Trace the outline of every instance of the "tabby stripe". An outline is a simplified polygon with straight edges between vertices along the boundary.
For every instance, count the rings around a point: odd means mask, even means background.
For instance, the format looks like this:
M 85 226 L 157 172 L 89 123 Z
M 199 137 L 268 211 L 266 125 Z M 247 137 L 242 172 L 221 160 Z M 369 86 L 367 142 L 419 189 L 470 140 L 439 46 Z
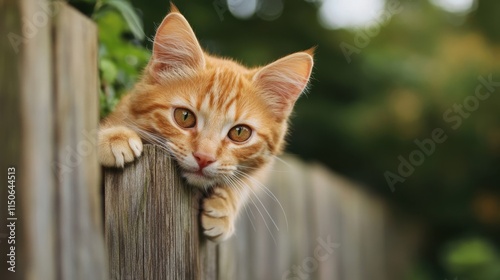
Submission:
M 131 109 L 131 110 L 134 115 L 141 115 L 148 114 L 154 111 L 159 110 L 166 110 L 170 109 L 170 106 L 162 104 L 155 103 L 151 105 L 144 108 L 142 108 L 139 106 L 133 106 Z
M 267 134 L 265 134 L 257 132 L 257 135 L 262 138 L 263 138 L 268 147 L 270 151 L 274 153 L 275 152 L 275 148 L 274 141 L 273 142 Z

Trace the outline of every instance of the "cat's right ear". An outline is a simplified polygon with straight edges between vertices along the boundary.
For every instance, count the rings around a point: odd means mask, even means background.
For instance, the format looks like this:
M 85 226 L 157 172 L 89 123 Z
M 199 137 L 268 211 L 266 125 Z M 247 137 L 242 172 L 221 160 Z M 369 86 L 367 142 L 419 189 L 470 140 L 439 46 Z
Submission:
M 197 69 L 205 67 L 205 60 L 203 52 L 193 31 L 186 19 L 181 15 L 175 7 L 171 11 L 163 20 L 156 33 L 154 41 L 152 57 L 150 63 L 150 70 L 152 75 L 159 79 L 163 79 L 174 76 L 185 76 L 194 73 Z
M 282 58 L 260 69 L 253 77 L 253 81 L 260 89 L 272 112 L 281 119 L 287 118 L 293 108 L 294 104 L 300 95 L 305 89 L 309 81 L 313 65 L 313 56 L 314 48 L 307 51 L 295 53 Z

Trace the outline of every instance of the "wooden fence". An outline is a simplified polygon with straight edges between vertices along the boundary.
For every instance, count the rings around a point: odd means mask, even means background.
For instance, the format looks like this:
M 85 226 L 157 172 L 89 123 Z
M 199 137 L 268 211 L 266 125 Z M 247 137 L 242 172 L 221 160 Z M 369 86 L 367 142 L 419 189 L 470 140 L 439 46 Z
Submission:
M 318 165 L 306 164 L 291 156 L 286 156 L 274 165 L 274 173 L 266 188 L 252 195 L 237 225 L 236 235 L 228 241 L 217 245 L 204 239 L 199 232 L 198 219 L 200 194 L 196 189 L 183 184 L 176 172 L 176 165 L 163 150 L 154 146 L 146 145 L 144 155 L 123 170 L 107 169 L 105 173 L 105 227 L 112 279 L 236 279 L 240 280 L 267 279 L 347 279 L 352 280 L 371 279 L 375 280 L 402 279 L 407 270 L 419 239 L 418 228 L 414 224 L 398 221 L 381 201 L 363 192 L 359 187 Z
M 0 105 L 2 140 L 2 154 L 1 165 L 2 178 L 6 178 L 8 166 L 15 168 L 15 219 L 15 244 L 7 244 L 6 239 L 0 238 L 1 264 L 0 279 L 31 279 L 35 280 L 72 279 L 108 279 L 107 260 L 103 233 L 100 177 L 100 168 L 97 162 L 96 143 L 99 117 L 97 59 L 97 30 L 94 23 L 63 2 L 40 0 L 0 0 L 0 54 L 1 58 L 0 83 L 2 92 Z M 7 211 L 7 187 L 3 184 L 1 191 L 1 234 L 4 234 Z M 7 252 L 15 245 L 15 272 L 7 271 Z
M 135 162 L 124 170 L 114 169 L 107 169 L 105 175 L 105 228 L 107 244 L 109 254 L 111 279 L 216 279 L 215 274 L 216 256 L 215 245 L 200 238 L 198 226 L 198 216 L 199 194 L 192 188 L 185 187 L 176 172 L 176 166 L 168 156 L 160 149 L 146 144 L 144 148 L 144 154 Z M 203 256 L 207 256 L 203 262 Z
M 7 168 L 14 167 L 16 171 L 16 208 L 13 216 L 7 216 L 6 206 L 7 188 L 0 188 L 1 205 L 0 256 L 1 265 L 0 279 L 229 279 L 340 279 L 345 280 L 370 279 L 381 280 L 402 279 L 420 241 L 419 227 L 397 218 L 383 202 L 365 192 L 357 186 L 317 165 L 304 163 L 288 155 L 274 167 L 275 171 L 265 190 L 253 195 L 238 221 L 236 235 L 227 242 L 217 245 L 204 239 L 199 230 L 198 214 L 200 194 L 187 186 L 177 177 L 175 165 L 158 147 L 146 146 L 144 156 L 123 170 L 105 170 L 103 192 L 100 182 L 101 175 L 96 156 L 98 116 L 97 53 L 97 31 L 93 23 L 64 3 L 45 0 L 0 0 L 0 34 L 8 35 L 0 43 L 0 83 L 1 87 L 0 104 L 2 144 L 1 172 L 7 173 Z M 16 218 L 15 273 L 8 271 L 6 265 L 11 247 L 7 246 L 4 222 L 8 218 Z

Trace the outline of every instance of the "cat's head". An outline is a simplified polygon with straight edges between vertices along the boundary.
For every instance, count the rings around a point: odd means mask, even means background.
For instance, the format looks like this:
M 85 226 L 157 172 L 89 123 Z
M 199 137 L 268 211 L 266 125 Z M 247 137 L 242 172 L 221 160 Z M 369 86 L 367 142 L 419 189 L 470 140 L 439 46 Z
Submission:
M 238 180 L 257 170 L 282 151 L 287 127 L 288 118 L 298 97 L 306 88 L 313 65 L 312 51 L 294 53 L 265 66 L 249 69 L 228 59 L 217 58 L 204 53 L 186 19 L 175 8 L 164 19 L 158 29 L 155 37 L 152 57 L 144 72 L 142 80 L 138 83 L 131 98 L 131 112 L 136 123 L 144 130 L 168 140 L 166 145 L 181 167 L 181 172 L 190 184 L 200 187 L 208 187 L 220 183 Z

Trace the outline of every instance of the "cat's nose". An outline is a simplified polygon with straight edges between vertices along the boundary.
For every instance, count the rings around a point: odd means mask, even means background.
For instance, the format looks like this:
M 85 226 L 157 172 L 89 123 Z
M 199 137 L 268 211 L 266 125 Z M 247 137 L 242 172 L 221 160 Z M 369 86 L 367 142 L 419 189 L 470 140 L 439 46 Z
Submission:
M 216 159 L 212 156 L 203 153 L 197 152 L 193 152 L 193 155 L 199 166 L 200 170 L 201 170 L 210 164 L 216 161 Z

